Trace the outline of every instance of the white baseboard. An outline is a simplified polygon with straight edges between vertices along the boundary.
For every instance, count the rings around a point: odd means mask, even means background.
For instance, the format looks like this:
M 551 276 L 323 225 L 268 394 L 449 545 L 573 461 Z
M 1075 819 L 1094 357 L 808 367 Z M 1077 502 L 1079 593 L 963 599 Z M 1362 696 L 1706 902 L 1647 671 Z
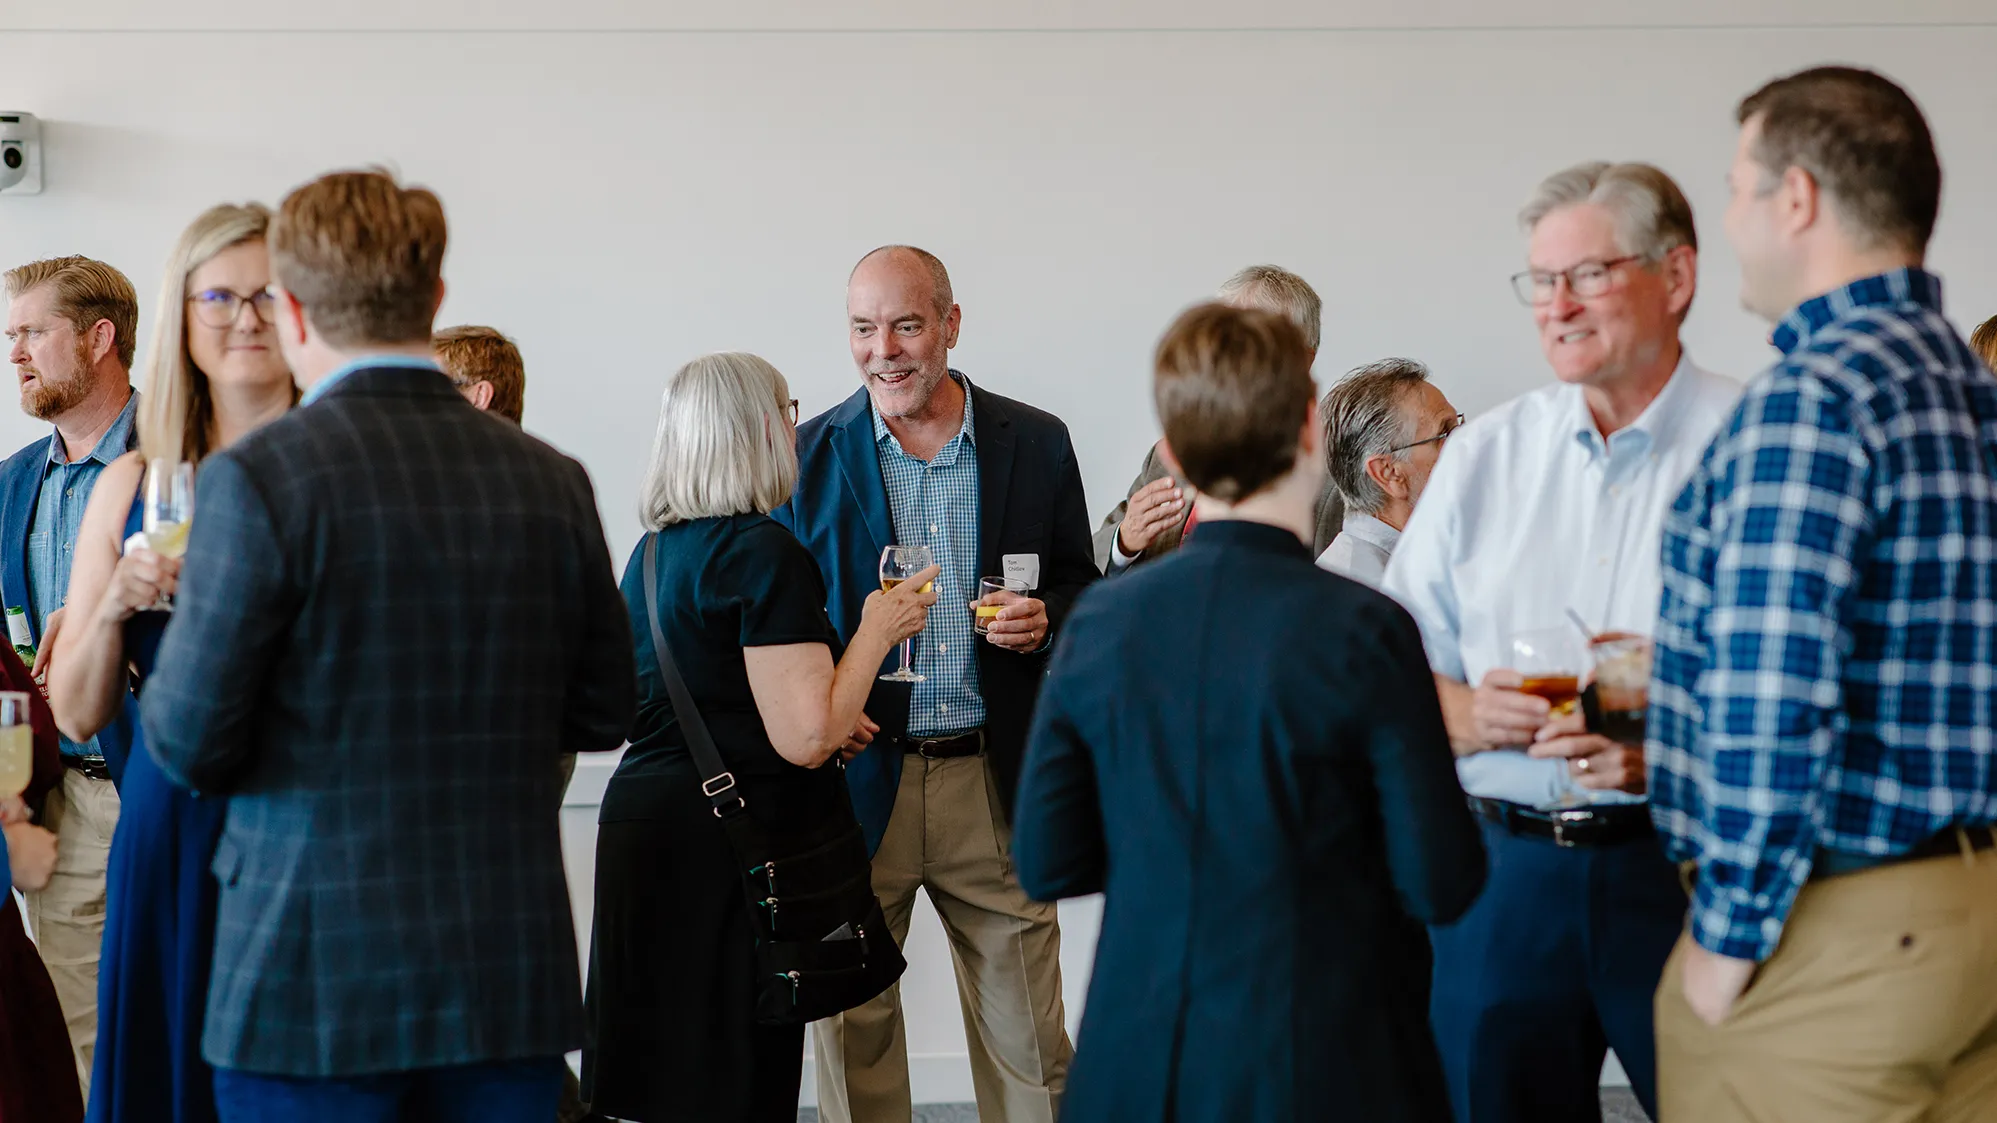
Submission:
M 967 1054 L 961 1053 L 911 1054 L 909 1061 L 912 1102 L 918 1104 L 971 1103 L 975 1098 Z M 816 1107 L 817 1089 L 814 1058 L 807 1056 L 804 1061 L 799 1103 L 801 1107 Z M 1612 1051 L 1605 1062 L 1601 1083 L 1606 1087 L 1628 1087 L 1630 1081 Z
M 910 1054 L 909 1065 L 912 1102 L 918 1104 L 964 1103 L 974 1102 L 975 1097 L 967 1054 L 963 1053 Z M 801 1107 L 815 1107 L 817 1103 L 817 1087 L 814 1058 L 807 1056 L 804 1061 L 799 1103 Z

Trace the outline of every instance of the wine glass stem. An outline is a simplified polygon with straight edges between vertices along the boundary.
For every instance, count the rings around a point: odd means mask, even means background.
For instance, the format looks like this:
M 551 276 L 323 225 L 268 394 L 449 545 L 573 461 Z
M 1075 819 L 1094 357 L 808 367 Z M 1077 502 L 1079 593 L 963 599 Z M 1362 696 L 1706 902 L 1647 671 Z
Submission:
M 912 668 L 912 636 L 903 640 L 901 644 L 901 673 L 908 674 Z

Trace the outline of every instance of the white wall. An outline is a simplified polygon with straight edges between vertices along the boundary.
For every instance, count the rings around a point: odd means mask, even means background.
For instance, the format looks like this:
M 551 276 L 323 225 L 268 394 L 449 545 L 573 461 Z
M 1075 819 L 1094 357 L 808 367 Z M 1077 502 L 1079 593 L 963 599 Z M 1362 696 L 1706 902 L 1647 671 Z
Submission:
M 1670 5 L 1568 0 L 1314 3 L 1298 0 L 917 3 L 913 0 L 772 0 L 724 5 L 630 0 L 354 0 L 341 6 L 204 0 L 104 0 L 92 5 L 0 0 L 0 107 L 39 113 L 47 124 L 47 193 L 0 200 L 0 262 L 81 251 L 121 265 L 150 305 L 162 256 L 184 222 L 212 201 L 279 195 L 326 167 L 385 161 L 443 194 L 454 226 L 445 322 L 493 322 L 520 339 L 529 364 L 528 426 L 587 462 L 619 557 L 636 541 L 635 495 L 662 375 L 706 349 L 752 348 L 785 369 L 808 412 L 828 407 L 856 386 L 840 328 L 843 277 L 860 252 L 888 240 L 928 245 L 949 261 L 966 318 L 957 364 L 990 387 L 1057 411 L 1074 429 L 1093 509 L 1118 499 L 1156 429 L 1147 404 L 1148 351 L 1167 318 L 1241 264 L 1269 259 L 1304 273 L 1327 299 L 1322 376 L 1392 353 L 1424 358 L 1453 398 L 1472 414 L 1543 381 L 1528 317 L 1504 282 L 1523 263 L 1514 210 L 1540 175 L 1583 158 L 1648 158 L 1676 174 L 1692 199 L 1708 241 L 1688 342 L 1704 364 L 1743 375 L 1765 362 L 1764 329 L 1737 310 L 1735 269 L 1719 229 L 1734 102 L 1767 76 L 1829 59 L 1875 64 L 1911 85 L 1939 134 L 1948 183 L 1934 254 L 1960 324 L 1997 312 L 1997 159 L 1988 122 L 1997 119 L 1997 14 L 1982 0 L 1684 0 Z M 935 1061 L 935 1098 L 968 1098 L 951 977 L 932 921 L 917 917 L 910 1040 Z M 1085 906 L 1067 943 L 1072 1009 L 1078 1009 L 1094 922 Z M 0 408 L 0 451 L 40 435 L 36 424 Z M 578 864 L 587 862 L 588 811 L 570 811 Z

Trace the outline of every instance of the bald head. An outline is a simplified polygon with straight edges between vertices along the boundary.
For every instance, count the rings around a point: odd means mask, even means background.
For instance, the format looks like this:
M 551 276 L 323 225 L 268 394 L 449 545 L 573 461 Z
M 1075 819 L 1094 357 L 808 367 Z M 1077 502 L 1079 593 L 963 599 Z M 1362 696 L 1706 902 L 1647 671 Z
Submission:
M 920 274 L 925 278 L 932 295 L 931 302 L 939 319 L 946 317 L 954 301 L 949 275 L 942 261 L 932 253 L 917 247 L 905 245 L 887 245 L 871 251 L 860 260 L 849 275 L 849 289 L 865 270 L 871 279 L 882 274 Z

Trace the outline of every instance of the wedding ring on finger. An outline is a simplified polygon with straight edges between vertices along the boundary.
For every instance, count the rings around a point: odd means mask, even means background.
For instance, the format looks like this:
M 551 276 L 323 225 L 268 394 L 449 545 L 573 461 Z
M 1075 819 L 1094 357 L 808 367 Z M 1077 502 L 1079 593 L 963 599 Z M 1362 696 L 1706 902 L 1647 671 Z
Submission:
M 1591 758 L 1583 757 L 1578 759 L 1578 767 L 1581 772 L 1588 772 L 1591 768 Z

